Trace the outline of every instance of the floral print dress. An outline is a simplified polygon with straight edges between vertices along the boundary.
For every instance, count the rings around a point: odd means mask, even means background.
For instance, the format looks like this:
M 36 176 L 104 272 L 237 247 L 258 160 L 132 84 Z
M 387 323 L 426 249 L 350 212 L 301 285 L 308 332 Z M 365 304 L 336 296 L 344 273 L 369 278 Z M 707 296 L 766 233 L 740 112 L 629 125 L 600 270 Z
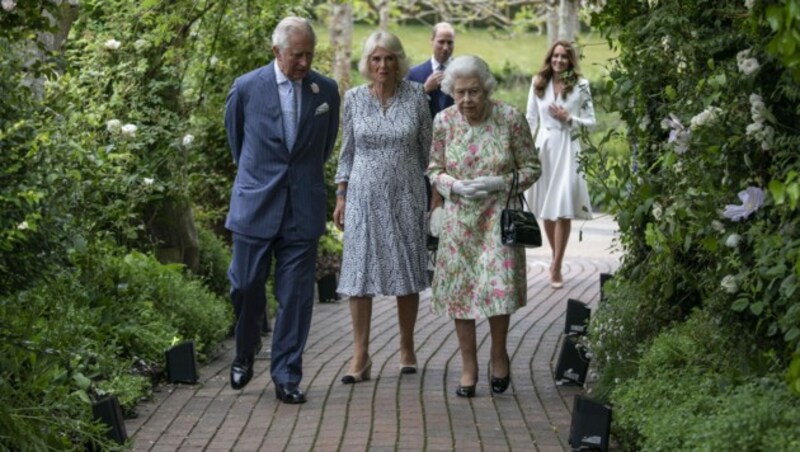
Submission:
M 515 195 L 521 193 L 533 184 L 540 174 L 540 165 L 535 153 L 532 137 L 526 118 L 511 106 L 498 101 L 491 101 L 492 110 L 488 119 L 479 125 L 471 126 L 454 105 L 435 117 L 431 157 L 428 174 L 445 198 L 443 227 L 440 233 L 432 290 L 432 309 L 438 314 L 447 313 L 452 319 L 477 319 L 510 314 L 526 304 L 526 261 L 524 248 L 503 246 L 500 240 L 500 214 L 505 205 L 516 163 L 520 180 Z M 455 181 L 473 179 L 481 176 L 503 176 L 507 189 L 492 193 L 484 199 L 465 199 L 450 191 Z

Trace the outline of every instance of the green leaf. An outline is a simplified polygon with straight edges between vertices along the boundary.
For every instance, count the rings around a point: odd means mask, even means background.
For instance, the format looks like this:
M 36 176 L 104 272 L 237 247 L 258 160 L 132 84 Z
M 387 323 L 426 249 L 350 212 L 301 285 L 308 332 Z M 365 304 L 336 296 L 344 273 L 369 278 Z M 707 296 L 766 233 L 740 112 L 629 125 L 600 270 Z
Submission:
M 750 305 L 750 310 L 754 315 L 758 316 L 762 314 L 764 309 L 764 305 L 763 302 L 757 302 Z
M 746 298 L 738 298 L 731 306 L 732 309 L 737 312 L 741 312 L 745 310 L 748 306 L 750 301 Z
M 800 337 L 800 327 L 794 326 L 787 331 L 783 339 L 787 342 L 791 342 L 795 340 L 799 337 Z
M 677 93 L 675 89 L 670 85 L 665 86 L 665 93 L 668 99 L 671 100 L 675 100 L 677 97 Z
M 780 181 L 776 180 L 771 180 L 768 185 L 768 188 L 771 194 L 776 205 L 782 205 L 785 201 L 785 188 L 784 184 Z
M 83 373 L 78 372 L 73 375 L 73 381 L 75 382 L 77 386 L 83 390 L 84 390 L 88 389 L 91 385 L 91 380 L 82 374 Z

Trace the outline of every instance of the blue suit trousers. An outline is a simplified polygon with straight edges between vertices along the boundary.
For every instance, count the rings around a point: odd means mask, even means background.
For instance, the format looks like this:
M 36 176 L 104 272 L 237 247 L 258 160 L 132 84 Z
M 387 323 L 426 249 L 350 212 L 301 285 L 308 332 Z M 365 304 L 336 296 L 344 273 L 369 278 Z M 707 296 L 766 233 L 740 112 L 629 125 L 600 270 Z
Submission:
M 275 294 L 279 305 L 272 332 L 271 375 L 275 384 L 298 384 L 302 378 L 302 355 L 308 335 L 313 311 L 314 281 L 318 239 L 306 240 L 292 239 L 292 231 L 287 231 L 282 228 L 278 236 L 266 239 L 233 233 L 233 255 L 228 274 L 231 285 L 231 301 L 239 313 L 235 329 L 237 358 L 245 358 L 253 355 L 261 328 L 261 323 L 266 307 L 266 281 L 270 273 L 273 255 L 275 264 Z M 292 224 L 288 220 L 282 224 Z

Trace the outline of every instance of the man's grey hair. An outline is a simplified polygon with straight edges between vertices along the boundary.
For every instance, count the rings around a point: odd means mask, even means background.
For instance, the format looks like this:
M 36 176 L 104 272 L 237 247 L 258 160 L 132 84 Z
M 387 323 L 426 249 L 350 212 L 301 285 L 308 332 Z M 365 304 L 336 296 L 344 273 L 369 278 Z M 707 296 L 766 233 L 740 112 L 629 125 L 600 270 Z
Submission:
M 409 71 L 410 63 L 406 55 L 401 42 L 398 37 L 391 33 L 383 31 L 376 31 L 369 36 L 364 44 L 359 64 L 359 73 L 367 80 L 372 81 L 372 77 L 369 66 L 369 59 L 374 51 L 379 47 L 383 48 L 391 53 L 396 57 L 398 64 L 398 70 L 397 79 L 398 83 L 405 78 Z
M 282 51 L 286 50 L 290 36 L 297 33 L 309 33 L 312 39 L 313 46 L 316 46 L 316 36 L 310 22 L 304 18 L 294 16 L 290 16 L 281 20 L 273 31 L 272 38 L 272 44 Z
M 463 78 L 477 77 L 488 98 L 496 87 L 497 83 L 491 72 L 487 63 L 479 57 L 469 55 L 455 58 L 446 68 L 441 84 L 441 90 L 452 97 L 453 95 L 452 89 L 456 79 Z

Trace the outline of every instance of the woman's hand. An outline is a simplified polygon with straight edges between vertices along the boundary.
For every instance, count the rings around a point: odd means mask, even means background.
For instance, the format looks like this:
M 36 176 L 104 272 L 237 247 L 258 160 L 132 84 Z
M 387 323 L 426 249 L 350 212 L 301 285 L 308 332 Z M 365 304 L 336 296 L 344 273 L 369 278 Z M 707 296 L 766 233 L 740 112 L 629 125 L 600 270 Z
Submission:
M 571 118 L 569 112 L 564 108 L 560 106 L 555 104 L 551 104 L 548 109 L 551 115 L 563 123 L 571 122 Z
M 336 227 L 341 231 L 343 231 L 344 227 L 345 202 L 346 200 L 345 196 L 337 196 L 336 205 L 333 214 L 333 220 Z

